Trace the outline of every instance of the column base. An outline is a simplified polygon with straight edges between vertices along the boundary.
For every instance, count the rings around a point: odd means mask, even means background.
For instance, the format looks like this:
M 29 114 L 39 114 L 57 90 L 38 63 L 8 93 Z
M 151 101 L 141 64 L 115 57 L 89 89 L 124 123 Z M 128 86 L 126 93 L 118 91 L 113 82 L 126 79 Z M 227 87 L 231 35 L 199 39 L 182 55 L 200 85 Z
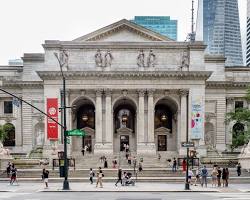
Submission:
M 137 143 L 137 154 L 140 155 L 156 155 L 156 148 L 154 143 Z
M 98 154 L 102 155 L 109 154 L 113 154 L 113 144 L 111 143 L 103 143 L 105 144 L 101 143 L 96 143 L 94 146 L 94 154 Z

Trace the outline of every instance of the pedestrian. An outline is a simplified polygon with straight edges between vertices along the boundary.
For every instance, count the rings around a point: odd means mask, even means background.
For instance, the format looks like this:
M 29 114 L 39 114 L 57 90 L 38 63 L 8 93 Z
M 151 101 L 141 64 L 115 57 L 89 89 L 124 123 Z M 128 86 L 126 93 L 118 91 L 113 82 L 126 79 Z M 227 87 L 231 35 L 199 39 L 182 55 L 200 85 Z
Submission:
M 127 172 L 123 172 L 122 181 L 122 186 L 125 186 L 127 178 Z
M 89 177 L 90 183 L 93 184 L 93 179 L 95 175 L 95 174 L 92 168 L 90 168 Z
M 216 187 L 217 183 L 217 176 L 218 172 L 216 167 L 214 165 L 212 172 L 211 171 L 212 183 L 212 188 L 213 186 Z
M 85 149 L 83 147 L 81 151 L 83 156 L 84 156 L 85 152 Z
M 96 186 L 97 188 L 100 183 L 100 188 L 103 188 L 102 179 L 104 176 L 103 172 L 102 171 L 101 167 L 99 167 L 99 169 L 97 173 L 97 177 Z
M 159 162 L 161 159 L 161 155 L 162 154 L 158 153 L 158 158 Z
M 8 162 L 6 169 L 7 178 L 10 178 L 11 168 L 11 164 L 12 163 Z
M 116 187 L 118 182 L 119 183 L 120 181 L 122 187 L 122 170 L 123 169 L 119 168 L 118 173 L 118 178 L 115 184 Z
M 196 176 L 194 185 L 197 186 L 197 182 L 201 183 L 200 182 L 200 171 L 199 166 L 196 170 Z
M 128 164 L 131 165 L 131 158 L 132 160 L 131 154 L 129 154 L 128 159 Z
M 176 172 L 177 170 L 177 163 L 176 158 L 173 159 L 172 172 Z
M 218 165 L 217 172 L 218 172 L 217 175 L 218 187 L 222 186 L 221 185 L 221 178 L 222 172 L 219 166 Z
M 126 152 L 129 152 L 129 145 L 127 143 L 126 148 Z
M 44 168 L 42 173 L 42 177 L 45 184 L 45 189 L 49 188 L 48 187 L 49 171 Z
M 241 176 L 241 164 L 239 162 L 236 167 L 237 175 L 240 176 Z
M 14 185 L 13 184 L 15 181 L 18 186 L 17 177 L 17 169 L 16 169 L 14 164 L 12 164 L 11 169 L 10 175 L 11 173 L 10 185 Z
M 229 171 L 227 167 L 226 170 L 226 181 L 225 186 L 228 187 L 229 177 Z
M 186 170 L 187 164 L 185 159 L 183 159 L 182 166 L 182 171 L 185 172 Z
M 222 184 L 224 188 L 226 185 L 226 175 L 227 177 L 226 173 L 226 169 L 224 167 L 222 170 Z
M 194 175 L 191 168 L 188 170 L 188 183 L 191 184 L 191 182 L 192 178 Z
M 108 168 L 108 164 L 106 156 L 104 159 L 104 168 Z
M 205 183 L 205 187 L 207 187 L 207 180 L 208 172 L 206 168 L 206 167 L 205 165 L 201 171 L 201 176 L 202 180 L 201 184 L 202 188 Z
M 142 166 L 142 162 L 139 162 L 139 166 L 138 169 L 140 173 L 143 169 Z

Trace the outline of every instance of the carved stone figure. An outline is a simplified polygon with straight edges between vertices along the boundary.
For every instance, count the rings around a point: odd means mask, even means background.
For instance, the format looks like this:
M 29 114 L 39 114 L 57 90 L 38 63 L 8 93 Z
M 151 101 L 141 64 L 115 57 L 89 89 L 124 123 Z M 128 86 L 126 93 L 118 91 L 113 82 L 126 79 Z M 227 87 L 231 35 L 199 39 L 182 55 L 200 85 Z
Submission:
M 103 60 L 102 55 L 100 49 L 98 49 L 95 55 L 95 62 L 97 67 L 102 67 Z
M 150 67 L 155 67 L 155 62 L 156 58 L 155 54 L 154 54 L 152 49 L 151 48 L 147 59 L 147 66 Z
M 189 58 L 188 51 L 184 51 L 182 57 L 181 64 L 181 68 L 180 66 L 181 71 L 184 69 L 186 69 L 188 72 L 189 68 Z
M 69 54 L 68 53 L 65 49 L 61 51 L 60 52 L 60 59 L 61 65 L 65 67 L 67 70 L 68 68 Z
M 11 156 L 10 155 L 10 154 L 9 150 L 4 148 L 2 143 L 0 140 L 0 158 L 7 157 Z
M 110 51 L 111 50 L 108 50 L 105 55 L 105 67 L 110 67 L 112 63 L 113 57 Z
M 144 67 L 144 56 L 145 58 L 143 50 L 140 50 L 138 55 L 137 58 L 137 65 L 140 67 Z
M 37 146 L 43 146 L 44 142 L 44 135 L 40 127 L 37 132 L 36 142 Z

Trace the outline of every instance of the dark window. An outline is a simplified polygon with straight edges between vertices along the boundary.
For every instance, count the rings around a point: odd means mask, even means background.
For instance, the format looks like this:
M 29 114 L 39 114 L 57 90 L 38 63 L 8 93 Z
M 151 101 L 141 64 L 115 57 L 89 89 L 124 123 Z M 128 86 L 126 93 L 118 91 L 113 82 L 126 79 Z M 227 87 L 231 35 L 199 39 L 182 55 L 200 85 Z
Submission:
M 165 135 L 158 135 L 158 151 L 167 151 L 167 136 Z
M 9 114 L 13 113 L 13 110 L 12 101 L 4 101 L 4 112 L 5 114 Z
M 243 108 L 244 104 L 244 102 L 242 101 L 235 101 L 235 109 L 242 108 Z

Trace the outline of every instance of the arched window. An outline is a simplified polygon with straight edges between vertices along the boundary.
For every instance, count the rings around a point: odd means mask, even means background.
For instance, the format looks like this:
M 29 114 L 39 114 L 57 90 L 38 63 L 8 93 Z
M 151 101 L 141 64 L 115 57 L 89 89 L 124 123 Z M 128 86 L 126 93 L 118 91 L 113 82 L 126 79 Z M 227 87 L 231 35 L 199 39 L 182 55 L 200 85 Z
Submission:
M 10 123 L 5 123 L 7 124 L 3 125 L 3 130 L 6 134 L 6 138 L 4 139 L 3 144 L 5 146 L 15 146 L 15 129 L 14 125 Z

